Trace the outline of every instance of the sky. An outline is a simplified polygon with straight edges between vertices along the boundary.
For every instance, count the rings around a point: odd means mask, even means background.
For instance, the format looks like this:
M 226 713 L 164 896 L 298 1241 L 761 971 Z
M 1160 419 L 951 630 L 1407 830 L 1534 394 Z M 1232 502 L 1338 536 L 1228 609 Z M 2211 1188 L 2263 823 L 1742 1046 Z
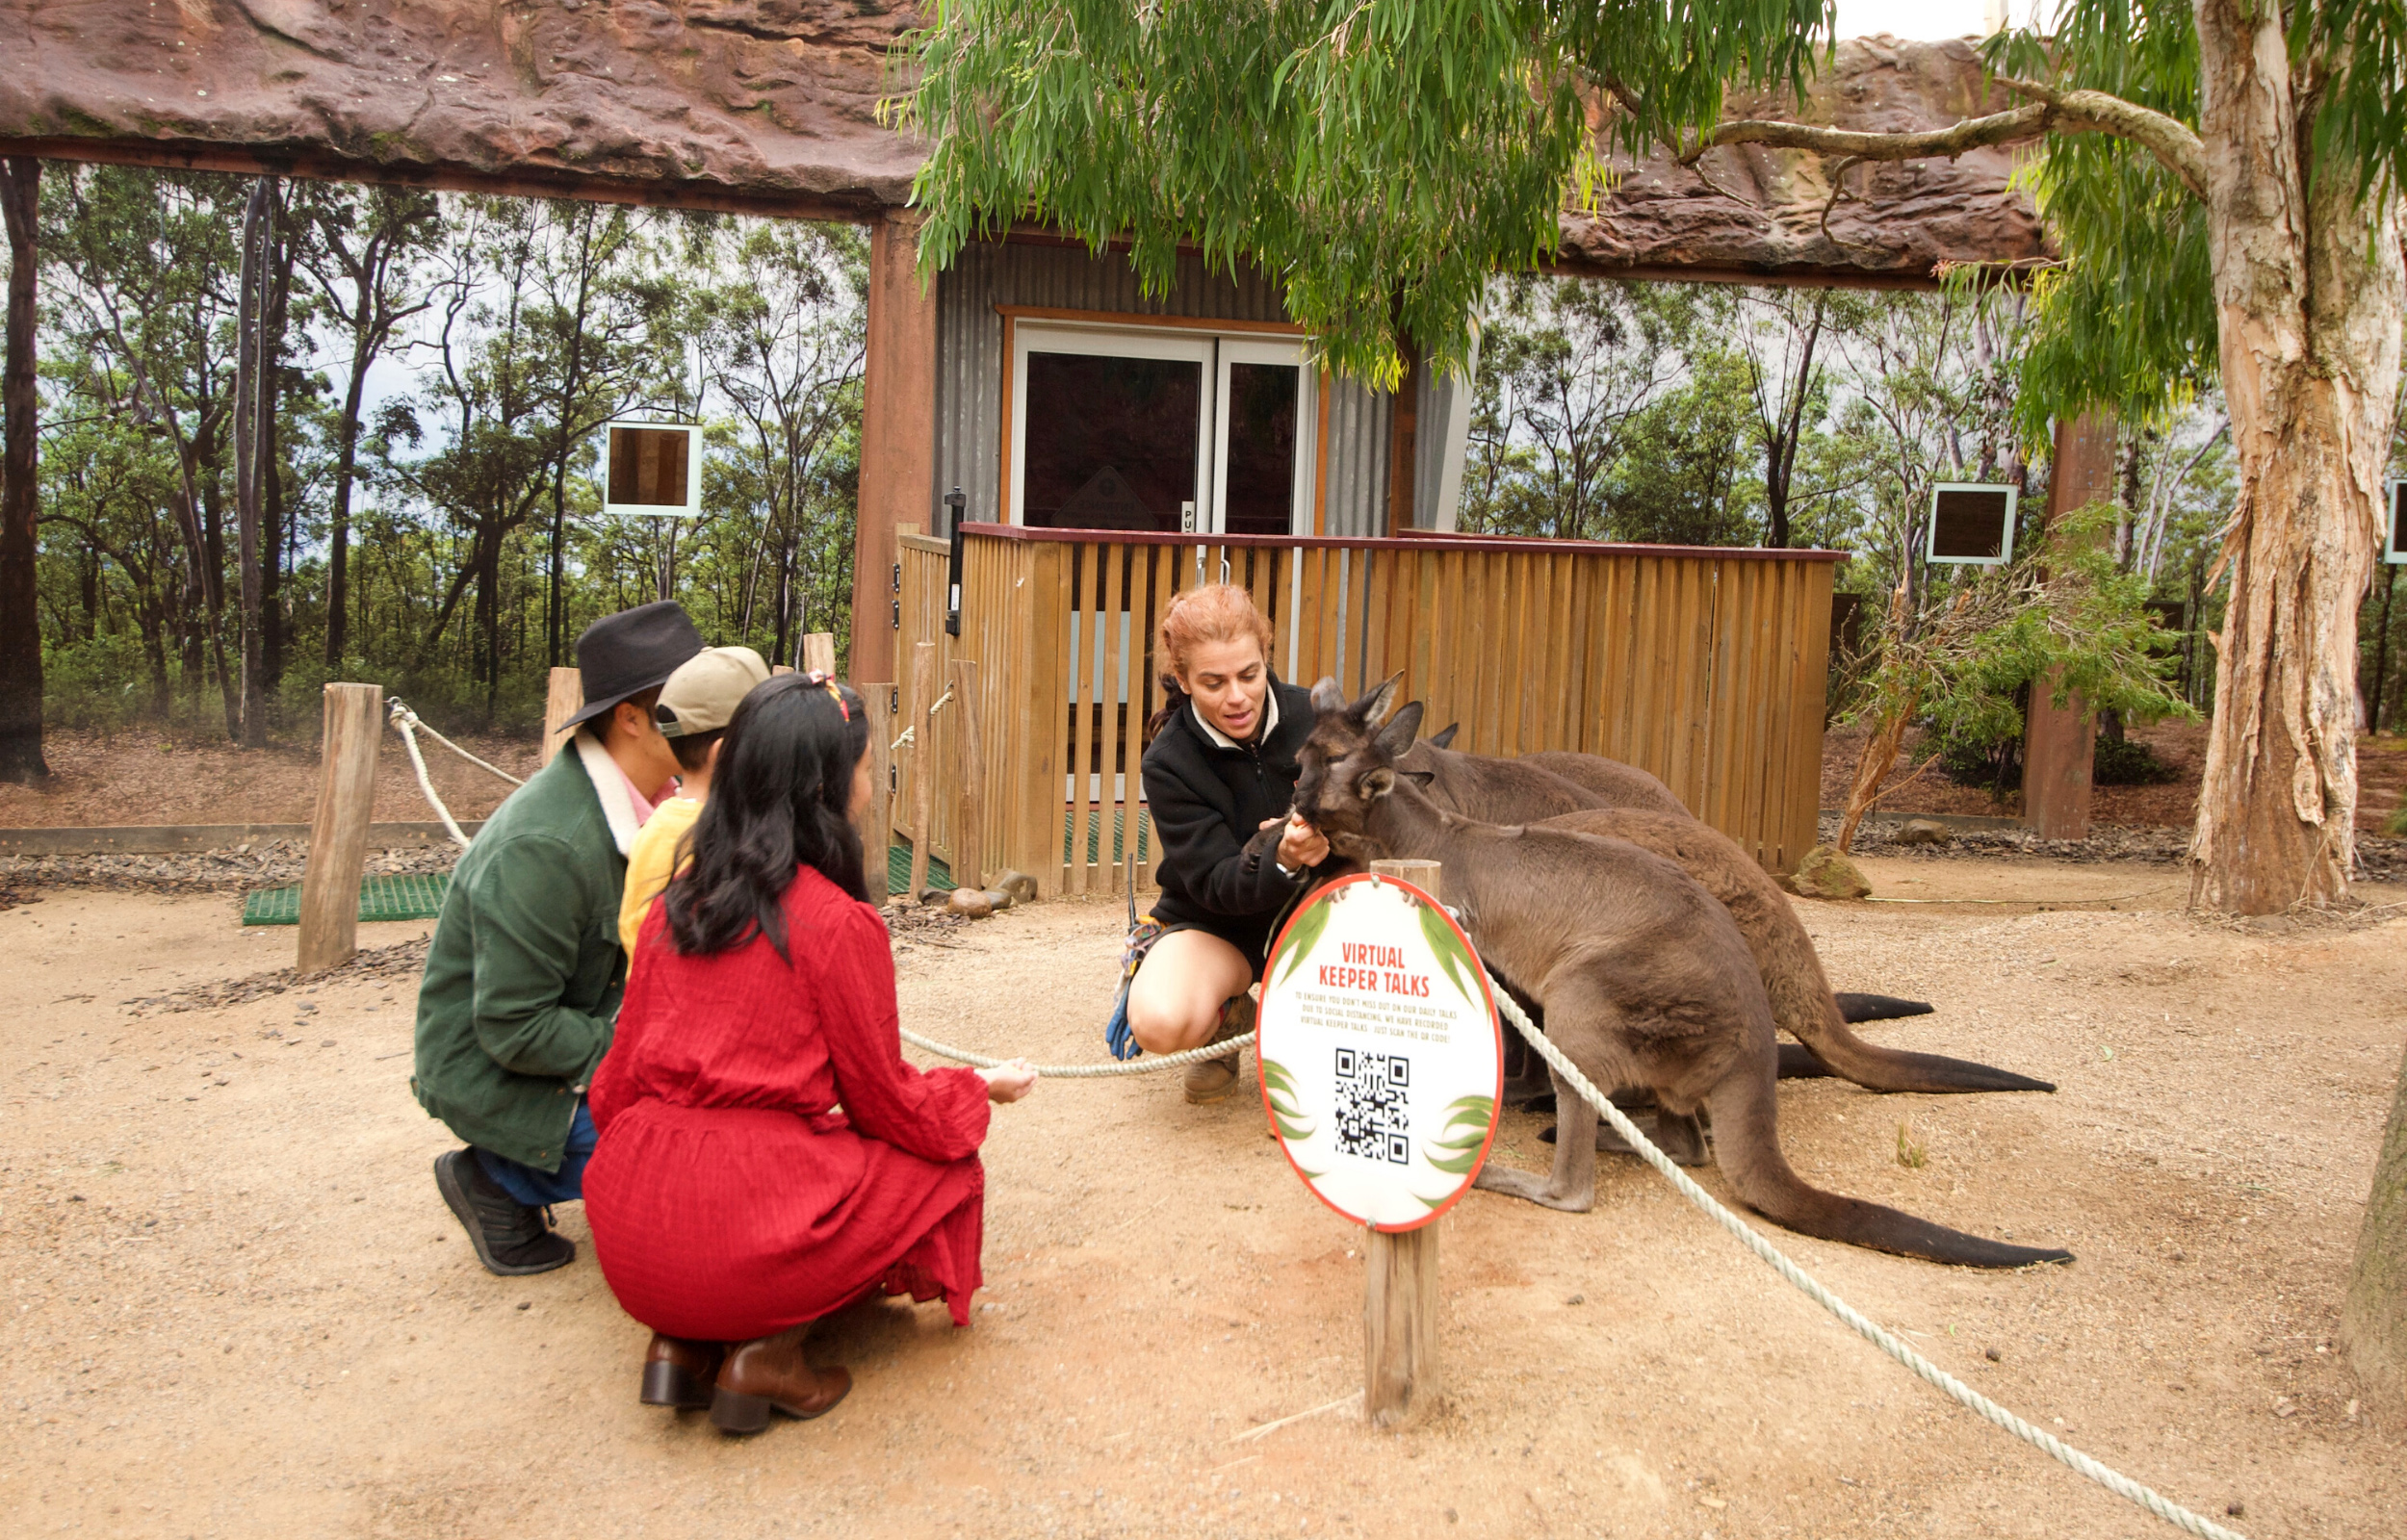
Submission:
M 1887 32 L 1902 38 L 1931 40 L 1986 34 L 1987 0 L 1837 0 L 1838 36 L 1848 38 Z M 2015 24 L 2026 25 L 2034 6 L 2044 0 L 2006 0 Z

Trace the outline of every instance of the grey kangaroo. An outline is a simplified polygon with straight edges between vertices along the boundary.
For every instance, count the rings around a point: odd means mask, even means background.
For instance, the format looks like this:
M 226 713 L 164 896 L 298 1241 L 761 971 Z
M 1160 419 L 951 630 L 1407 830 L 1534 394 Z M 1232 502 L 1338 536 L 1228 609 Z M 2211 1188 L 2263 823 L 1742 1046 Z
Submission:
M 1385 719 L 1397 688 L 1392 679 L 1350 706 L 1330 679 L 1314 687 L 1318 720 L 1301 754 L 1296 807 L 1348 859 L 1424 858 L 1443 862 L 1447 888 L 1482 954 L 1545 1011 L 1550 1038 L 1602 1089 L 1643 1088 L 1675 1117 L 1708 1111 L 1716 1133 L 1715 1156 L 1740 1201 L 1775 1222 L 1803 1234 L 1945 1263 L 1998 1268 L 2072 1259 L 2064 1250 L 2019 1246 L 1964 1234 L 1882 1206 L 1819 1191 L 1796 1176 L 1777 1144 L 1773 1014 L 1755 961 L 1729 911 L 1676 863 L 1628 841 L 1561 829 L 1493 826 L 1448 812 L 1428 797 L 1416 775 L 1396 769 L 1423 715 L 1417 702 Z M 1558 1082 L 1563 1132 L 1546 1176 L 1489 1165 L 1478 1178 L 1479 1187 L 1576 1213 L 1593 1204 L 1595 1111 Z

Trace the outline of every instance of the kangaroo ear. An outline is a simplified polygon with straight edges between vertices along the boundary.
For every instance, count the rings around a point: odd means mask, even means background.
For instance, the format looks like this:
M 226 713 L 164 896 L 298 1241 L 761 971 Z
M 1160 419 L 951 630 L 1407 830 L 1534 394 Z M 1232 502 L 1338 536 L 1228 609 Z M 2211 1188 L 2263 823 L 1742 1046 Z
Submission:
M 1312 688 L 1310 698 L 1317 713 L 1342 712 L 1348 705 L 1334 678 L 1325 675 Z
M 1427 787 L 1434 780 L 1434 772 L 1411 770 L 1401 770 L 1396 772 L 1404 779 L 1421 787 Z
M 1386 720 L 1399 688 L 1403 674 L 1400 670 L 1356 704 L 1355 709 L 1366 727 L 1376 726 Z
M 1357 781 L 1357 787 L 1360 799 L 1367 803 L 1384 797 L 1392 792 L 1396 777 L 1393 770 L 1384 767 L 1369 770 Z
M 1447 749 L 1457 736 L 1460 727 L 1459 722 L 1449 725 L 1425 740 L 1432 748 L 1441 750 Z
M 1419 702 L 1411 702 L 1402 706 L 1376 735 L 1375 744 L 1381 754 L 1390 759 L 1401 757 L 1412 744 L 1424 712 L 1424 705 Z

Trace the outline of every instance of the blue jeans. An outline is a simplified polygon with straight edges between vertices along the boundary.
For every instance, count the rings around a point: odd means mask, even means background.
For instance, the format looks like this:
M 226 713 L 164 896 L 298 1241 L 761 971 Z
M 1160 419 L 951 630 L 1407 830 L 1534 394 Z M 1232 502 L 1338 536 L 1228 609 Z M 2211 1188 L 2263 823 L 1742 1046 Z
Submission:
M 585 1102 L 581 1098 L 566 1141 L 561 1165 L 556 1172 L 546 1172 L 479 1147 L 474 1150 L 484 1172 L 518 1201 L 533 1207 L 582 1199 L 582 1174 L 597 1144 L 598 1135 Z

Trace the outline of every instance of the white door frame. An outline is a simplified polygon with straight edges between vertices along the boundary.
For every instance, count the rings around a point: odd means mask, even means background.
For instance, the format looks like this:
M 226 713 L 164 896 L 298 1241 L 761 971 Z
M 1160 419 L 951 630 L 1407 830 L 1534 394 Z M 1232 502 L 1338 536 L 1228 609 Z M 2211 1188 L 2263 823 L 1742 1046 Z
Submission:
M 1023 523 L 1028 355 L 1032 351 L 1098 356 L 1167 359 L 1196 362 L 1200 367 L 1200 408 L 1196 474 L 1198 523 L 1213 504 L 1210 489 L 1213 465 L 1203 424 L 1213 420 L 1216 379 L 1212 335 L 1164 330 L 1024 322 L 1013 327 L 1010 443 L 1012 454 L 1005 523 Z
M 1230 398 L 1228 373 L 1232 363 L 1286 365 L 1298 372 L 1294 474 L 1291 487 L 1290 534 L 1311 534 L 1317 412 L 1313 394 L 1315 381 L 1301 341 L 1255 336 L 1222 336 L 1217 341 L 1213 423 L 1212 532 L 1226 531 L 1225 497 L 1230 423 L 1225 405 Z

